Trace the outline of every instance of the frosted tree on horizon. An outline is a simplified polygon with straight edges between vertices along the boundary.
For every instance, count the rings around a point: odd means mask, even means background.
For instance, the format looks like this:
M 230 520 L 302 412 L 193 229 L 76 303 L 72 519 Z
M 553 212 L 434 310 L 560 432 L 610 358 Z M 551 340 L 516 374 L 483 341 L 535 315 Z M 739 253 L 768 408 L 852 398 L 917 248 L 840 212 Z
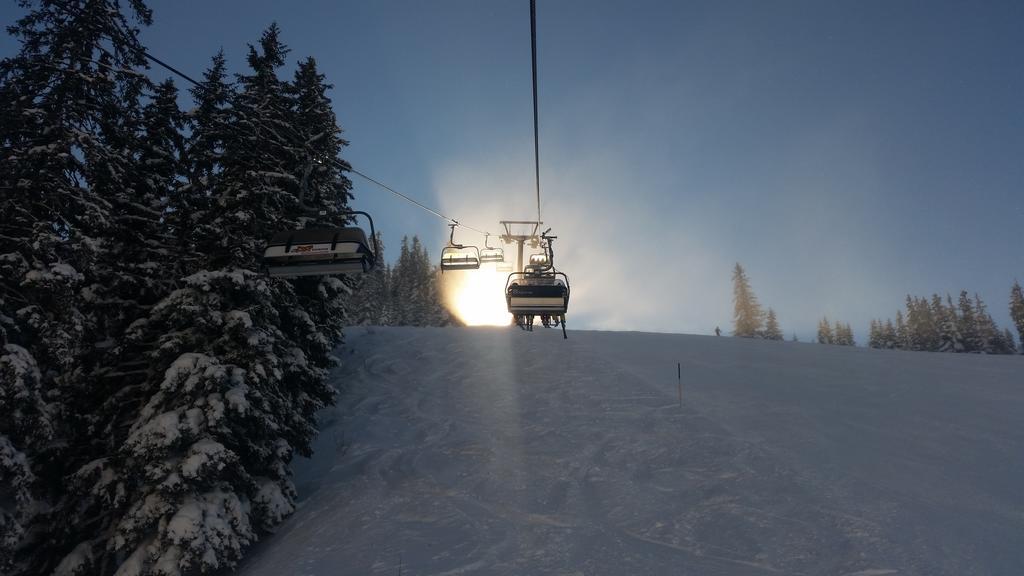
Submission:
M 764 333 L 764 337 L 769 340 L 784 340 L 784 336 L 779 324 L 773 308 L 769 307 L 767 312 Z
M 737 262 L 733 271 L 734 332 L 733 336 L 752 338 L 758 336 L 763 325 L 764 317 L 756 296 L 753 292 L 748 278 L 742 266 Z

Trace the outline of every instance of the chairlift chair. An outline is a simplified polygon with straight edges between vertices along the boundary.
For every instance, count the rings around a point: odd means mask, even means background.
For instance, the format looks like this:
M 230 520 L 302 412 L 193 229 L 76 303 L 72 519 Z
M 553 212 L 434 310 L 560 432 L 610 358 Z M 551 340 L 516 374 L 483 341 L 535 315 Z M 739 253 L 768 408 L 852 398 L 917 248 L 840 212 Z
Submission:
M 569 279 L 565 273 L 556 271 L 553 264 L 553 251 L 552 242 L 556 237 L 546 236 L 550 229 L 542 234 L 545 253 L 531 255 L 530 262 L 522 272 L 512 272 L 507 278 L 505 292 L 508 312 L 517 317 L 542 315 L 558 318 L 562 326 L 563 337 L 566 337 L 565 316 L 567 312 L 570 294 Z
M 333 228 L 313 228 L 279 232 L 270 239 L 264 251 L 261 266 L 269 276 L 285 278 L 308 276 L 324 276 L 338 274 L 361 274 L 373 269 L 377 261 L 378 249 L 373 221 L 368 213 L 360 211 L 344 211 L 342 215 L 363 215 L 369 223 L 373 245 L 372 249 L 364 230 L 356 226 Z
M 568 309 L 570 290 L 568 277 L 563 272 L 514 272 L 508 275 L 505 291 L 508 312 L 516 316 L 550 316 L 560 319 L 565 337 L 565 315 Z
M 475 246 L 458 244 L 454 243 L 454 230 L 457 224 L 449 224 L 451 230 L 449 244 L 442 249 L 440 269 L 442 273 L 447 270 L 474 270 L 480 268 L 481 258 L 479 249 Z
M 480 252 L 480 263 L 500 263 L 504 262 L 504 253 L 502 248 L 498 247 L 493 248 L 489 246 L 489 234 L 485 234 L 485 247 Z

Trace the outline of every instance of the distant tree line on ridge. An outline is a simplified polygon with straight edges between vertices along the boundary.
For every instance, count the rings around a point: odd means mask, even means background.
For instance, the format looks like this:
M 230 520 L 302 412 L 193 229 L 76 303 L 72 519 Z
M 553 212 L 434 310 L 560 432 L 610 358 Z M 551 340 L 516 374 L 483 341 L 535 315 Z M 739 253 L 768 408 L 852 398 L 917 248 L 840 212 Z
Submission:
M 1013 335 L 1009 329 L 1001 330 L 988 312 L 987 306 L 976 293 L 973 299 L 963 290 L 956 305 L 948 294 L 944 302 L 936 293 L 929 299 L 907 295 L 905 312 L 897 311 L 895 323 L 891 319 L 871 321 L 868 340 L 868 347 L 880 349 L 998 354 L 1013 354 L 1019 351 Z M 738 262 L 733 269 L 733 298 L 734 306 L 733 335 L 739 337 L 783 340 L 782 332 L 774 309 L 763 312 L 743 267 Z M 818 322 L 817 341 L 823 344 L 856 346 L 851 324 L 823 318 Z M 1024 293 L 1019 282 L 1015 282 L 1010 293 L 1010 315 L 1020 338 L 1024 342 Z
M 965 289 L 955 304 L 947 293 L 945 301 L 936 293 L 929 299 L 907 295 L 905 311 L 897 311 L 895 322 L 890 319 L 871 321 L 868 344 L 870 348 L 942 352 L 1000 354 L 1014 354 L 1018 351 L 1013 335 L 1009 329 L 1000 330 L 983 301 L 976 293 L 973 300 Z M 1011 290 L 1010 313 L 1020 336 L 1024 340 L 1024 297 L 1019 283 L 1015 282 Z

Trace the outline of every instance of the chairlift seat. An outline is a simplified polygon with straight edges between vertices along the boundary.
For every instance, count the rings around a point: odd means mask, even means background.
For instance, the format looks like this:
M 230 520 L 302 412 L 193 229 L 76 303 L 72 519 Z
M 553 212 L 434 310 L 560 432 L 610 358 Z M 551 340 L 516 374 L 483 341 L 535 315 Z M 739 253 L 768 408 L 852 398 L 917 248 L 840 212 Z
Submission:
M 365 232 L 356 226 L 345 228 L 315 228 L 281 232 L 274 235 L 265 249 L 262 263 L 271 277 L 291 277 L 338 274 L 356 274 L 368 271 L 374 264 L 374 255 L 369 246 Z
M 481 263 L 499 263 L 504 262 L 504 251 L 500 248 L 485 248 L 480 251 L 480 259 Z
M 475 247 L 459 248 L 461 247 L 450 246 L 443 248 L 441 256 L 441 270 L 472 270 L 480 268 L 481 259 Z M 473 252 L 468 249 L 472 248 Z
M 535 276 L 513 273 L 507 282 L 506 297 L 508 312 L 512 314 L 525 315 L 563 315 L 567 313 L 570 291 L 567 280 L 557 277 L 565 274 L 557 273 Z

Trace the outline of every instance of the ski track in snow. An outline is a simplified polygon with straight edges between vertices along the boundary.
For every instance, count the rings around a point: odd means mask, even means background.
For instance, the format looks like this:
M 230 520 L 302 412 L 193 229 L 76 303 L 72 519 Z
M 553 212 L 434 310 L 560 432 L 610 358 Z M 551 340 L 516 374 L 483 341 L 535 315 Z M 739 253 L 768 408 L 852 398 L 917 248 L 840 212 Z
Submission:
M 555 330 L 529 334 L 513 329 L 370 328 L 349 330 L 335 379 L 341 392 L 338 405 L 323 412 L 313 459 L 295 461 L 300 508 L 277 532 L 252 549 L 238 572 L 245 575 L 672 574 L 831 574 L 857 576 L 892 574 L 1024 574 L 1024 426 L 1024 358 L 912 353 L 683 335 L 573 331 L 565 342 Z M 684 407 L 677 406 L 676 361 L 683 364 Z

